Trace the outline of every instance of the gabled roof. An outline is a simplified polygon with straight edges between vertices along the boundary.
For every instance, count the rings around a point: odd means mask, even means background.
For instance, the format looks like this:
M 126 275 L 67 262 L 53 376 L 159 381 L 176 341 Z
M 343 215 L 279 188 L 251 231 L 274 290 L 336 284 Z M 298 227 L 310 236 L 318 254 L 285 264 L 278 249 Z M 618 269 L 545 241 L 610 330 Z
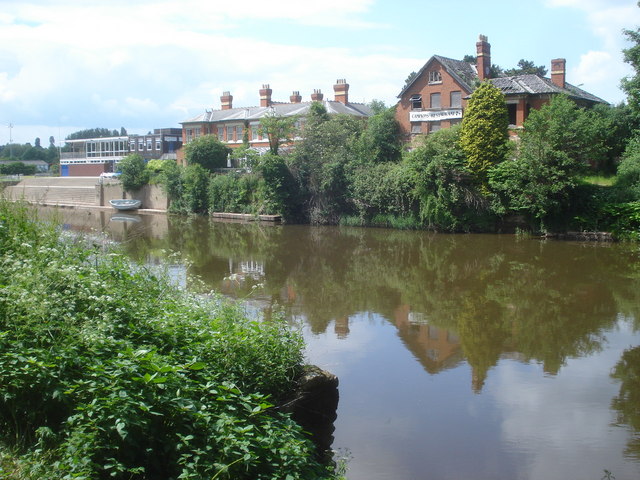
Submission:
M 241 121 L 257 121 L 266 116 L 273 114 L 281 116 L 294 116 L 298 115 L 303 116 L 307 114 L 313 102 L 289 103 L 274 103 L 268 107 L 241 107 L 224 110 L 208 110 L 201 114 L 191 119 L 181 122 L 183 124 L 208 122 L 206 123 Z M 359 103 L 344 103 L 332 100 L 321 101 L 329 114 L 346 114 L 361 117 L 368 117 L 373 115 L 373 112 L 367 105 Z
M 416 75 L 403 89 L 398 96 L 399 99 L 426 70 L 430 68 L 432 63 L 436 61 L 440 63 L 448 74 L 452 76 L 460 86 L 468 92 L 473 92 L 475 82 L 478 78 L 475 66 L 466 62 L 437 55 L 434 55 L 428 60 Z
M 509 77 L 501 77 L 489 79 L 492 84 L 502 91 L 505 96 L 525 94 L 564 94 L 574 99 L 597 103 L 609 103 L 604 100 L 581 89 L 566 82 L 564 89 L 554 84 L 551 79 L 533 74 L 527 74 Z
M 530 94 L 564 94 L 573 99 L 597 103 L 609 103 L 604 100 L 568 83 L 562 88 L 554 84 L 551 79 L 533 74 L 506 77 L 500 77 L 489 79 L 491 83 L 501 90 L 505 96 L 513 95 Z M 429 59 L 412 80 L 403 89 L 397 97 L 401 98 L 405 93 L 422 74 L 431 67 L 432 62 L 438 61 L 443 67 L 456 81 L 462 88 L 471 93 L 475 89 L 478 78 L 476 67 L 470 63 L 441 56 L 435 55 Z

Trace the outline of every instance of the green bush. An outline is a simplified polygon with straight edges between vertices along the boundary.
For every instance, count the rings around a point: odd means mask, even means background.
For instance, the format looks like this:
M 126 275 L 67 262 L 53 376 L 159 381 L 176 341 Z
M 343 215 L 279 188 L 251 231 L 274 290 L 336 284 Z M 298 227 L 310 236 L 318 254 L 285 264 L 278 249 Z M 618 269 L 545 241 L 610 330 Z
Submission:
M 139 190 L 143 186 L 147 184 L 149 180 L 149 171 L 146 169 L 145 162 L 142 156 L 138 154 L 130 154 L 125 157 L 118 163 L 117 168 L 121 173 L 120 180 L 124 189 L 131 192 Z
M 259 193 L 263 189 L 260 185 L 260 180 L 257 175 L 247 174 L 238 175 L 236 174 L 228 174 L 226 175 L 214 175 L 209 184 L 209 208 L 210 212 L 223 212 L 250 213 L 256 211 L 261 203 Z
M 25 208 L 2 202 L 0 206 L 0 423 L 0 477 L 47 480 L 57 479 L 251 479 L 332 478 L 333 474 L 314 460 L 313 449 L 298 425 L 272 407 L 290 390 L 303 361 L 302 338 L 279 321 L 259 322 L 247 320 L 238 307 L 189 295 L 141 266 L 132 266 L 124 257 L 81 239 L 60 241 L 58 229 L 39 225 Z

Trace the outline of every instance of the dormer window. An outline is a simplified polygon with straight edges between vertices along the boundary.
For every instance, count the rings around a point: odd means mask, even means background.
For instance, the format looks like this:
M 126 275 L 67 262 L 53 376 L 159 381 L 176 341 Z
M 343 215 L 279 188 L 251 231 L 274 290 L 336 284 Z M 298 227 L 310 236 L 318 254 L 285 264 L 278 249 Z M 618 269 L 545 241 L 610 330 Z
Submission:
M 430 84 L 437 83 L 441 83 L 442 81 L 441 73 L 438 71 L 431 71 L 427 73 L 429 77 L 428 82 Z
M 421 110 L 422 108 L 422 96 L 419 94 L 415 94 L 410 97 L 411 107 L 412 110 Z

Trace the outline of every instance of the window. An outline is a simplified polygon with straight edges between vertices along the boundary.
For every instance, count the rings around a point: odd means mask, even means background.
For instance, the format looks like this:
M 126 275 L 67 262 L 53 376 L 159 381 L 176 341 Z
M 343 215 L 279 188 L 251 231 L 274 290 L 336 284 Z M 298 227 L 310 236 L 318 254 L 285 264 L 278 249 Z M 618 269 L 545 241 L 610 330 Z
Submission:
M 441 128 L 441 122 L 437 121 L 438 122 L 431 122 L 430 125 L 430 132 L 432 132 L 432 133 L 440 130 Z
M 152 151 L 153 147 L 153 140 L 149 138 L 146 142 L 147 147 L 147 151 Z
M 431 94 L 430 95 L 430 106 L 432 109 L 441 108 L 441 94 L 439 93 L 433 93 Z
M 144 140 L 142 139 L 141 138 L 138 142 L 138 151 L 144 151 Z M 187 132 L 188 138 L 190 135 L 190 130 L 188 130 Z
M 410 96 L 411 108 L 413 110 L 421 110 L 422 108 L 422 99 L 421 95 L 417 94 Z
M 234 127 L 232 126 L 227 126 L 226 129 L 226 141 L 229 142 L 233 142 L 234 140 L 233 136 L 234 132 Z
M 453 91 L 451 92 L 450 93 L 450 107 L 453 108 L 461 108 L 462 106 L 461 102 L 462 98 L 461 91 Z
M 422 128 L 420 123 L 416 123 L 411 125 L 411 134 L 418 134 L 422 133 Z
M 201 135 L 201 127 L 196 127 L 195 130 L 195 138 L 200 137 Z
M 516 113 L 517 115 L 517 104 L 513 103 L 508 103 L 507 106 L 509 125 L 516 125 L 517 118 Z
M 243 139 L 243 126 L 241 125 L 237 125 L 236 128 L 236 140 L 237 142 L 241 142 Z
M 429 84 L 436 83 L 441 83 L 442 81 L 441 73 L 438 71 L 430 71 L 428 74 L 429 78 L 428 82 Z
M 224 129 L 222 126 L 218 126 L 217 128 L 218 138 L 219 141 L 224 141 Z
M 129 149 L 130 147 L 130 151 L 135 151 L 136 144 L 135 141 L 131 141 L 130 144 Z
M 158 151 L 162 150 L 161 149 L 161 141 L 160 139 L 156 139 L 155 145 L 155 149 Z
M 253 141 L 257 141 L 258 139 L 259 124 L 251 124 L 251 140 Z

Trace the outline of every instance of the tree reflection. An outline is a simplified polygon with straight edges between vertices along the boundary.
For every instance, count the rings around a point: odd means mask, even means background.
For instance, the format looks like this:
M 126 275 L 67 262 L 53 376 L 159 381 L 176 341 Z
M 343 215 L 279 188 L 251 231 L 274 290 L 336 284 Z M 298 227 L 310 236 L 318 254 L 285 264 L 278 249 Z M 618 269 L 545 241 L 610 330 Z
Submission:
M 168 217 L 164 225 L 152 226 L 142 235 L 138 226 L 120 234 L 125 240 L 124 244 L 136 258 L 157 257 L 176 251 L 192 273 L 203 279 L 207 287 L 238 298 L 249 299 L 267 313 L 281 307 L 289 317 L 303 317 L 313 332 L 322 334 L 333 325 L 337 337 L 349 336 L 349 319 L 359 312 L 374 312 L 395 325 L 404 343 L 430 374 L 453 366 L 464 357 L 473 370 L 472 389 L 480 391 L 490 369 L 505 357 L 540 363 L 548 374 L 556 374 L 569 358 L 590 354 L 602 348 L 603 332 L 613 326 L 622 312 L 640 328 L 640 263 L 637 248 L 624 245 L 590 245 L 543 241 L 495 235 L 445 235 L 377 229 L 261 225 L 214 222 L 206 218 Z
M 635 347 L 624 352 L 621 359 L 617 364 L 611 376 L 621 382 L 619 393 L 612 401 L 612 408 L 617 411 L 617 422 L 620 424 L 625 424 L 629 426 L 633 436 L 627 445 L 626 454 L 640 460 L 640 347 Z

